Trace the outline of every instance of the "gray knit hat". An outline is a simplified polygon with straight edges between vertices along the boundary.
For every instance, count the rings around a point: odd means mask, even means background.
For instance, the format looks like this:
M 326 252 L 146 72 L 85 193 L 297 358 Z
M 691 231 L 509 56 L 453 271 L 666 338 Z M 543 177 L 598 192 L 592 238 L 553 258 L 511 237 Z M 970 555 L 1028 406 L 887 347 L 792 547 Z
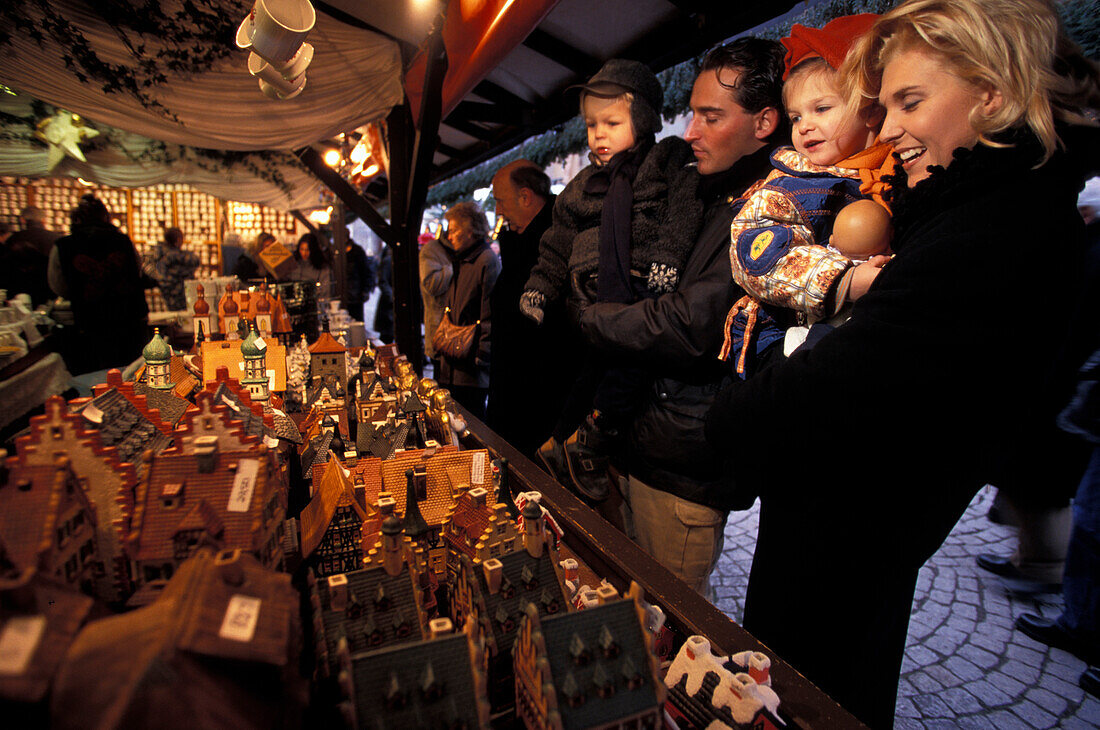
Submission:
M 582 89 L 584 93 L 588 93 L 602 97 L 614 97 L 630 91 L 634 97 L 631 112 L 635 135 L 638 139 L 654 134 L 662 128 L 660 112 L 663 106 L 663 92 L 660 83 L 652 71 L 644 63 L 623 59 L 609 59 L 601 69 L 584 84 L 570 87 Z

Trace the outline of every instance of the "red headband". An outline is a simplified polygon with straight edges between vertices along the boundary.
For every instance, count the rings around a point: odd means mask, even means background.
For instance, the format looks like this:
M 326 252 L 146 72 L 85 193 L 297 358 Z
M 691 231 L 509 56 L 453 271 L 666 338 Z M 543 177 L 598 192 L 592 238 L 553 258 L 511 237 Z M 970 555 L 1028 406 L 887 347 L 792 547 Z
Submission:
M 791 27 L 790 36 L 780 40 L 787 50 L 784 62 L 783 80 L 786 80 L 792 69 L 804 60 L 817 57 L 824 59 L 834 70 L 838 68 L 857 39 L 869 30 L 879 17 L 875 14 L 858 14 L 835 18 L 819 29 L 796 24 Z

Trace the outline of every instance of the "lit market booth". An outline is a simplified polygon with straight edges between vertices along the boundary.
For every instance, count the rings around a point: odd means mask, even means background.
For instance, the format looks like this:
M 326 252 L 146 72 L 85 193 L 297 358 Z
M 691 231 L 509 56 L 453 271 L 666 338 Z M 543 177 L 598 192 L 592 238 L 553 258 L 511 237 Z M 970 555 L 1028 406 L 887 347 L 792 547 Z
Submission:
M 148 20 L 176 29 L 157 38 L 119 30 L 118 6 L 97 16 L 80 3 L 53 3 L 47 11 L 26 2 L 0 13 L 15 25 L 0 81 L 16 93 L 0 99 L 0 108 L 25 129 L 24 139 L 0 140 L 0 175 L 29 178 L 57 175 L 124 189 L 171 184 L 172 204 L 188 211 L 193 194 L 287 210 L 317 208 L 322 183 L 336 195 L 342 208 L 358 216 L 394 249 L 397 346 L 415 365 L 422 360 L 415 242 L 429 185 L 480 163 L 575 114 L 559 90 L 586 77 L 611 55 L 638 57 L 661 69 L 693 56 L 732 33 L 752 26 L 777 10 L 729 10 L 725 3 L 617 2 L 594 8 L 579 2 L 492 0 L 439 3 L 396 0 L 371 4 L 323 2 L 306 39 L 314 52 L 306 70 L 280 82 L 238 47 L 255 40 L 246 30 L 248 3 L 210 2 L 192 19 L 166 15 Z M 509 458 L 511 479 L 524 490 L 538 490 L 565 530 L 565 542 L 590 568 L 625 593 L 632 579 L 642 585 L 647 600 L 661 607 L 679 638 L 705 634 L 720 652 L 766 649 L 479 423 L 468 418 L 472 430 L 465 445 Z M 782 717 L 795 727 L 857 727 L 857 722 L 778 658 L 772 657 L 775 686 L 783 702 Z M 51 117 L 66 122 L 63 112 L 78 114 L 110 140 L 90 145 L 82 160 L 65 153 L 64 139 L 41 146 L 33 135 Z M 351 181 L 323 160 L 326 148 L 341 143 L 353 150 L 371 139 L 380 174 Z M 137 42 L 163 49 L 151 67 L 139 68 L 132 63 Z M 156 217 L 132 217 L 126 221 L 132 233 Z M 336 224 L 337 254 L 342 256 L 344 227 Z M 36 28 L 55 28 L 62 17 L 68 30 L 44 33 Z M 637 26 L 606 21 L 632 17 Z M 278 219 L 289 230 L 305 223 Z M 210 229 L 225 228 L 215 213 Z M 77 130 L 68 139 L 84 142 Z M 133 211 L 135 191 L 126 200 Z

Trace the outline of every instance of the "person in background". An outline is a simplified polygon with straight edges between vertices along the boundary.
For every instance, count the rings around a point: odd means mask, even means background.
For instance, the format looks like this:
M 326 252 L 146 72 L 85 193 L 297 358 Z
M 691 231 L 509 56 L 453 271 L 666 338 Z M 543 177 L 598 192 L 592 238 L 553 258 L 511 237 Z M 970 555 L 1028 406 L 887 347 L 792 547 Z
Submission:
M 440 366 L 439 360 L 433 344 L 433 336 L 443 315 L 445 300 L 453 274 L 451 256 L 444 244 L 429 233 L 423 233 L 419 238 L 420 247 L 418 258 L 419 286 L 423 304 L 425 353 L 431 363 L 433 373 L 438 373 Z
M 349 239 L 346 245 L 346 270 L 347 290 L 343 305 L 353 320 L 359 322 L 363 321 L 364 311 L 364 304 L 373 288 L 369 262 L 365 250 L 353 240 Z
M 843 326 L 718 396 L 707 420 L 707 441 L 728 459 L 737 482 L 761 495 L 759 531 L 745 602 L 744 627 L 865 724 L 891 728 L 918 570 L 940 547 L 984 483 L 1015 491 L 1070 491 L 1078 485 L 1085 463 L 1078 444 L 1056 428 L 1055 418 L 1072 391 L 1074 372 L 1085 356 L 1079 315 L 1085 293 L 1084 226 L 1075 204 L 1086 175 L 1100 162 L 1100 132 L 1085 112 L 1100 102 L 1098 71 L 1061 31 L 1057 13 L 1048 0 L 907 0 L 883 15 L 852 49 L 841 69 L 862 96 L 879 99 L 886 112 L 879 139 L 893 145 L 900 163 L 891 186 L 895 257 L 882 268 Z M 1040 262 L 1055 262 L 1059 271 L 1057 316 L 1045 307 L 1005 307 L 1041 285 Z M 1021 333 L 1041 332 L 1045 350 L 1021 369 Z
M 478 325 L 471 353 L 459 359 L 441 355 L 440 370 L 436 379 L 439 385 L 449 390 L 454 400 L 461 404 L 476 418 L 484 420 L 486 398 L 488 394 L 492 333 L 491 293 L 501 270 L 500 260 L 488 246 L 489 226 L 485 215 L 474 202 L 457 203 L 445 212 L 444 218 L 448 225 L 447 242 L 451 249 L 453 275 L 445 300 L 446 315 L 455 326 Z
M 582 332 L 591 345 L 650 369 L 655 377 L 645 396 L 628 434 L 626 464 L 629 474 L 623 495 L 631 511 L 635 542 L 702 595 L 711 595 L 710 576 L 723 549 L 723 532 L 730 509 L 748 510 L 754 500 L 738 501 L 732 495 L 734 483 L 719 454 L 709 448 L 704 436 L 704 417 L 717 394 L 734 376 L 716 357 L 722 342 L 721 325 L 729 308 L 744 292 L 734 284 L 729 273 L 730 224 L 742 205 L 744 191 L 770 172 L 770 154 L 786 133 L 781 97 L 784 50 L 778 42 L 746 37 L 712 50 L 705 58 L 689 99 L 692 116 L 683 138 L 691 145 L 700 175 L 699 196 L 704 206 L 703 227 L 684 265 L 677 291 L 633 304 L 597 303 L 587 308 L 580 319 Z
M 16 293 L 26 293 L 30 295 L 35 306 L 45 304 L 51 297 L 47 276 L 48 260 L 53 246 L 60 234 L 47 230 L 44 225 L 45 213 L 37 207 L 25 207 L 19 217 L 22 229 L 9 235 L 0 248 L 0 287 L 6 290 L 10 296 Z
M 221 274 L 224 276 L 232 276 L 236 268 L 239 259 L 245 256 L 245 251 L 243 240 L 239 234 L 235 232 L 230 232 L 226 234 L 221 246 L 221 257 L 222 265 Z
M 4 221 L 0 221 L 0 245 L 3 245 L 11 236 L 14 232 L 10 223 Z
M 523 288 L 537 260 L 540 239 L 550 226 L 555 197 L 550 191 L 550 178 L 530 160 L 517 160 L 502 167 L 491 180 L 497 215 L 508 225 L 496 237 L 500 248 L 501 271 L 491 295 L 494 330 L 486 424 L 529 458 L 552 431 L 563 403 L 577 374 L 581 341 L 570 329 L 563 303 L 547 307 L 542 326 L 536 325 L 520 312 L 518 304 Z M 590 403 L 584 402 L 570 417 L 578 422 L 584 417 Z
M 382 243 L 378 268 L 378 286 L 380 294 L 376 307 L 373 329 L 378 333 L 378 338 L 384 343 L 393 343 L 395 336 L 395 318 L 393 294 L 393 265 L 392 252 L 388 244 Z
M 320 296 L 327 296 L 331 293 L 332 277 L 332 267 L 328 252 L 322 245 L 316 234 L 308 233 L 301 236 L 294 251 L 294 259 L 296 267 L 290 278 L 294 280 L 318 282 L 321 286 Z
M 256 239 L 250 242 L 246 248 L 244 255 L 240 256 L 230 274 L 236 276 L 242 284 L 259 279 L 272 279 L 260 262 L 260 254 L 265 247 L 277 240 L 275 236 L 267 232 L 261 232 Z
M 173 227 L 165 229 L 164 239 L 155 249 L 149 262 L 151 269 L 148 273 L 156 280 L 169 310 L 178 311 L 186 308 L 185 281 L 193 278 L 200 263 L 198 255 L 182 248 L 184 237 L 182 230 Z
M 142 284 L 139 258 L 131 240 L 111 223 L 110 215 L 105 205 L 92 194 L 85 194 L 71 214 L 71 233 L 56 242 L 49 259 L 49 283 L 55 293 L 71 301 L 75 332 L 64 360 L 72 373 L 82 373 L 125 366 L 138 357 L 148 340 L 147 325 L 148 310 Z

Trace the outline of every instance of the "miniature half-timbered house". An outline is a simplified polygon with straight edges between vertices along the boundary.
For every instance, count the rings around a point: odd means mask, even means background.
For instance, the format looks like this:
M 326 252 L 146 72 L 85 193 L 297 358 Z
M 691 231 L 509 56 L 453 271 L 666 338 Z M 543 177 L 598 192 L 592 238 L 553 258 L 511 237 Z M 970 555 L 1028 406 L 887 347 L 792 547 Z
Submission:
M 330 333 L 326 331 L 321 333 L 317 340 L 308 348 L 311 356 L 310 373 L 312 382 L 327 382 L 331 380 L 340 384 L 340 390 L 343 391 L 343 385 L 347 379 L 346 368 L 347 348 L 332 337 Z
M 287 492 L 286 475 L 272 449 L 256 436 L 246 433 L 236 415 L 227 405 L 215 403 L 211 393 L 202 392 L 195 410 L 190 411 L 176 433 L 177 445 L 158 456 L 147 453 L 145 473 L 137 488 L 134 515 L 127 531 L 126 550 L 131 562 L 133 580 L 140 586 L 169 578 L 197 548 L 207 545 L 220 550 L 241 549 L 254 555 L 266 567 L 281 569 L 284 560 L 283 537 Z
M 53 396 L 45 403 L 45 414 L 32 417 L 29 432 L 16 440 L 18 463 L 51 468 L 59 456 L 66 456 L 77 480 L 95 507 L 97 547 L 104 570 L 93 570 L 94 595 L 104 601 L 112 604 L 124 601 L 130 593 L 129 567 L 123 549 L 124 526 L 132 513 L 135 488 L 138 480 L 134 464 L 120 461 L 118 450 L 105 445 L 101 437 L 102 431 L 89 427 L 85 414 L 71 413 L 61 396 Z
M 310 561 L 315 573 L 321 578 L 340 573 L 349 573 L 363 568 L 365 564 L 363 541 L 364 528 L 370 516 L 375 514 L 375 508 L 367 503 L 361 503 L 362 495 L 356 495 L 348 472 L 335 460 L 325 464 L 323 475 L 310 501 L 300 514 L 302 559 Z
M 90 623 L 80 634 L 67 655 L 53 692 L 51 728 L 123 727 L 154 727 L 175 730 L 200 727 L 265 728 L 295 726 L 304 705 L 305 689 L 297 674 L 301 632 L 298 617 L 299 599 L 290 582 L 290 576 L 267 570 L 245 552 L 201 549 L 182 564 L 152 605 Z
M 419 600 L 420 589 L 417 571 L 407 558 L 400 521 L 392 515 L 383 522 L 382 563 L 361 570 L 318 578 L 311 571 L 308 578 L 319 676 L 336 676 L 339 671 L 337 651 L 342 641 L 352 654 L 406 642 L 422 640 L 428 638 L 427 619 Z
M 4 478 L 0 485 L 0 540 L 4 544 L 8 561 L 17 568 L 35 568 L 44 575 L 53 576 L 67 586 L 91 595 L 95 592 L 94 579 L 105 575 L 105 567 L 98 553 L 96 530 L 96 511 L 73 471 L 68 457 L 59 455 L 51 465 L 20 464 L 18 457 L 5 460 Z
M 350 653 L 345 645 L 340 652 L 340 683 L 345 699 L 340 705 L 349 727 L 361 730 L 377 727 L 376 717 L 383 712 L 388 726 L 398 728 L 489 728 L 490 708 L 486 693 L 487 687 L 485 653 L 474 632 L 453 632 L 450 621 L 446 618 L 433 620 L 432 638 L 357 654 Z
M 513 675 L 511 664 L 511 653 L 520 624 L 528 604 L 533 604 L 541 615 L 552 615 L 568 611 L 570 606 L 564 591 L 557 553 L 547 536 L 537 504 L 531 502 L 531 515 L 526 519 L 523 549 L 475 564 L 468 556 L 461 555 L 459 573 L 455 580 L 451 603 L 452 621 L 463 628 L 470 621 L 484 638 L 489 656 L 490 698 L 494 710 L 506 707 L 514 700 Z
M 668 689 L 667 708 L 671 717 L 682 728 L 722 728 L 762 730 L 776 730 L 785 724 L 778 716 L 779 698 L 770 685 L 770 660 L 764 653 L 745 651 L 727 657 L 714 655 L 708 638 L 696 635 L 688 637 L 667 672 L 664 681 Z
M 17 568 L 6 558 L 4 545 L 0 540 L 0 642 L 5 646 L 1 655 L 3 669 L 0 673 L 0 705 L 4 706 L 6 727 L 30 727 L 37 723 L 21 721 L 19 707 L 38 703 L 45 697 L 63 657 L 86 619 L 93 605 L 92 598 L 74 592 L 63 582 L 45 575 L 33 567 Z
M 531 730 L 559 730 L 617 728 L 659 728 L 665 694 L 652 644 L 654 639 L 644 626 L 645 612 L 640 601 L 641 588 L 633 583 L 626 599 L 621 599 L 611 587 L 604 587 L 600 605 L 576 612 L 542 616 L 533 604 L 528 605 L 515 645 L 514 658 L 517 717 Z

